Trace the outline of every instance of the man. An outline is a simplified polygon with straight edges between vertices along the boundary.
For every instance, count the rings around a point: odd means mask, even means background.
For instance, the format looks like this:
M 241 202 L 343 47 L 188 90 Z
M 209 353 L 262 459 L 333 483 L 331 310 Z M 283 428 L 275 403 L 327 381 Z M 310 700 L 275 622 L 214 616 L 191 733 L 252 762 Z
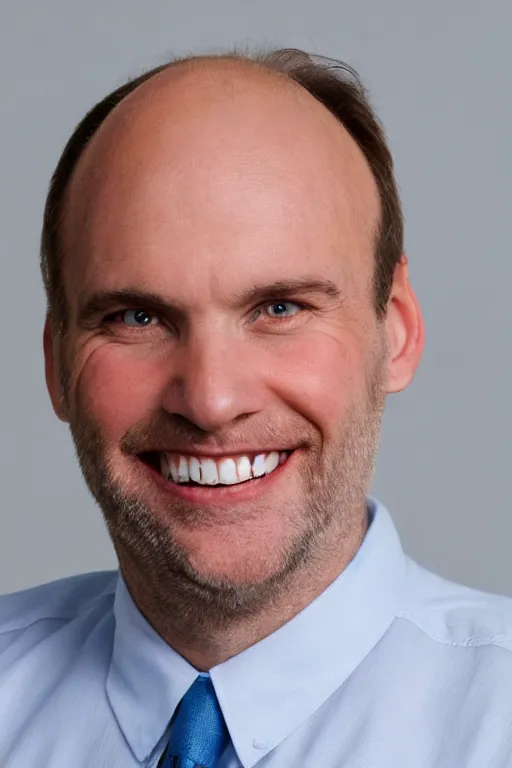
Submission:
M 403 252 L 401 211 L 390 154 L 378 122 L 354 73 L 332 62 L 295 51 L 185 58 L 150 72 L 106 97 L 86 116 L 69 141 L 53 177 L 46 208 L 42 242 L 42 266 L 49 304 L 44 340 L 48 389 L 57 415 L 69 423 L 85 480 L 102 510 L 119 559 L 120 571 L 86 574 L 3 597 L 0 602 L 0 765 L 111 768 L 134 766 L 421 768 L 512 767 L 512 621 L 510 600 L 460 587 L 429 573 L 404 555 L 388 511 L 368 494 L 386 395 L 409 385 L 421 357 L 425 332 Z

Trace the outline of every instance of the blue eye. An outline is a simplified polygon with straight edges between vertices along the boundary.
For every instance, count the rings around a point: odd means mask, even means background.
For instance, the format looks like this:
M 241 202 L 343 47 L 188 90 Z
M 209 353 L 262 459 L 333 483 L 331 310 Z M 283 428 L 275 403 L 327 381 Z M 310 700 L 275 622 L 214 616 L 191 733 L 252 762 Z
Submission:
M 141 309 L 136 309 L 134 310 L 126 310 L 121 313 L 122 320 L 124 324 L 130 327 L 146 327 L 153 324 L 156 320 L 155 316 L 151 314 L 151 313 Z
M 267 310 L 271 309 L 276 310 L 275 314 L 269 313 L 271 317 L 277 318 L 282 317 L 286 317 L 290 315 L 294 315 L 301 311 L 302 307 L 298 304 L 294 302 L 288 301 L 284 301 L 280 302 L 275 302 L 267 306 Z M 286 311 L 286 308 L 290 306 L 296 308 L 296 311 L 290 312 L 292 313 Z

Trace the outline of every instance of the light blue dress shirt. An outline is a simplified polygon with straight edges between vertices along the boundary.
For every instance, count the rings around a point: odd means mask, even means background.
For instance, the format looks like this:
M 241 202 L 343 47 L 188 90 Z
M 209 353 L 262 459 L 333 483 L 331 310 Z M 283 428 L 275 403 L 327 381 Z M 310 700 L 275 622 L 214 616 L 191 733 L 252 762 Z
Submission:
M 444 580 L 421 567 L 405 555 L 388 511 L 371 496 L 368 501 L 371 522 L 363 544 L 352 562 L 324 592 L 282 628 L 236 656 L 209 671 L 231 738 L 218 768 L 426 768 L 510 768 L 512 764 L 512 599 L 478 592 Z M 127 768 L 156 765 L 167 743 L 169 722 L 178 703 L 199 673 L 160 638 L 137 609 L 118 571 L 86 574 L 0 597 L 0 767 L 7 768 Z

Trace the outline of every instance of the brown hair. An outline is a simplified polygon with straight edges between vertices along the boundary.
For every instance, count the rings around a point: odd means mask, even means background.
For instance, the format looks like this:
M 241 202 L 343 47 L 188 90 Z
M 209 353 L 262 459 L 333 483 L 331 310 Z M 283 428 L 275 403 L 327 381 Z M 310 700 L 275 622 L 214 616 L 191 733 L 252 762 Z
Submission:
M 216 54 L 219 58 L 235 59 L 259 65 L 288 77 L 303 87 L 327 108 L 344 126 L 363 152 L 375 178 L 380 198 L 381 214 L 376 237 L 374 283 L 374 304 L 378 317 L 382 317 L 386 309 L 395 269 L 403 251 L 403 220 L 400 199 L 394 175 L 393 162 L 380 121 L 373 111 L 366 91 L 357 73 L 345 63 L 325 57 L 314 56 L 297 49 L 282 49 L 252 53 Z M 198 57 L 184 57 L 154 68 L 129 81 L 106 96 L 89 111 L 78 125 L 66 145 L 51 179 L 45 207 L 41 243 L 41 269 L 47 298 L 48 310 L 57 333 L 65 332 L 67 321 L 67 308 L 62 276 L 63 256 L 60 245 L 59 230 L 62 219 L 67 185 L 79 158 L 92 137 L 109 114 L 123 99 L 140 85 L 168 67 L 191 60 Z

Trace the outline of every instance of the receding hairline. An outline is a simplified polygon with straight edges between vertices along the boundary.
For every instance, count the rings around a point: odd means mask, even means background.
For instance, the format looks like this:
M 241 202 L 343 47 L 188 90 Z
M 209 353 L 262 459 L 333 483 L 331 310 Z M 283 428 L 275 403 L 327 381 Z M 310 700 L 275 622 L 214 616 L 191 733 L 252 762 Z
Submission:
M 229 68 L 244 72 L 245 77 L 251 73 L 291 92 L 313 100 L 337 121 L 362 152 L 377 185 L 379 210 L 374 281 L 375 309 L 380 317 L 385 313 L 394 269 L 403 251 L 403 218 L 399 193 L 394 175 L 394 165 L 382 123 L 372 107 L 368 92 L 357 71 L 344 61 L 294 48 L 237 46 L 231 49 L 174 57 L 157 66 L 133 76 L 102 98 L 86 113 L 69 138 L 53 173 L 45 205 L 44 221 L 41 242 L 40 262 L 49 313 L 63 332 L 66 326 L 67 308 L 62 282 L 62 250 L 59 244 L 59 231 L 71 178 L 93 139 L 113 112 L 125 105 L 133 94 L 149 93 L 161 76 L 166 79 L 179 71 L 190 73 L 199 67 L 203 72 Z
M 95 146 L 103 133 L 110 130 L 114 122 L 123 117 L 126 119 L 132 111 L 140 114 L 145 104 L 152 101 L 159 90 L 166 91 L 172 87 L 197 76 L 197 84 L 203 87 L 208 84 L 208 74 L 215 75 L 225 73 L 242 73 L 251 85 L 270 86 L 270 92 L 281 92 L 303 106 L 308 107 L 329 124 L 339 136 L 343 136 L 348 140 L 353 152 L 359 156 L 376 186 L 374 174 L 362 149 L 343 123 L 333 114 L 331 110 L 306 88 L 284 71 L 273 69 L 263 62 L 253 59 L 242 59 L 233 54 L 223 53 L 178 59 L 165 65 L 137 86 L 114 106 L 82 150 L 69 179 L 68 190 L 78 169 Z M 225 90 L 230 86 L 242 86 L 240 79 L 232 78 L 229 82 L 225 81 Z M 217 77 L 214 84 L 219 82 Z M 63 202 L 66 204 L 66 195 Z
M 169 84 L 174 80 L 185 79 L 201 72 L 207 77 L 209 73 L 214 74 L 225 72 L 239 72 L 245 75 L 249 80 L 266 82 L 291 93 L 310 99 L 314 102 L 321 103 L 307 89 L 283 71 L 269 67 L 265 62 L 254 59 L 246 59 L 240 58 L 233 54 L 224 53 L 222 54 L 199 55 L 174 60 L 160 68 L 149 77 L 137 86 L 115 106 L 107 119 L 123 105 L 127 104 L 146 93 L 149 95 L 155 88 Z
M 171 62 L 139 85 L 114 107 L 84 147 L 71 173 L 62 202 L 62 226 L 61 238 L 66 229 L 71 195 L 84 193 L 83 189 L 77 190 L 77 184 L 81 187 L 80 178 L 90 159 L 96 165 L 94 156 L 102 135 L 106 131 L 115 135 L 118 129 L 116 124 L 128 120 L 131 113 L 143 114 L 145 105 L 150 102 L 158 104 L 160 89 L 166 92 L 159 104 L 166 104 L 172 97 L 172 86 L 193 77 L 202 88 L 209 73 L 216 75 L 223 72 L 241 74 L 258 90 L 265 91 L 270 84 L 272 93 L 282 91 L 301 108 L 305 108 L 310 115 L 314 113 L 314 120 L 325 123 L 332 134 L 345 144 L 347 155 L 362 169 L 367 181 L 356 180 L 356 186 L 370 192 L 375 208 L 369 231 L 370 237 L 375 238 L 382 220 L 382 205 L 378 187 L 373 171 L 362 149 L 343 123 L 317 98 L 302 85 L 284 72 L 272 69 L 260 61 L 240 59 L 232 55 L 200 56 Z M 233 86 L 238 90 L 244 90 L 240 77 L 231 77 L 223 83 L 215 76 L 214 85 L 219 93 Z M 100 151 L 97 168 L 102 168 L 104 157 Z M 180 92 L 178 100 L 184 95 Z M 192 85 L 190 93 L 194 90 Z

